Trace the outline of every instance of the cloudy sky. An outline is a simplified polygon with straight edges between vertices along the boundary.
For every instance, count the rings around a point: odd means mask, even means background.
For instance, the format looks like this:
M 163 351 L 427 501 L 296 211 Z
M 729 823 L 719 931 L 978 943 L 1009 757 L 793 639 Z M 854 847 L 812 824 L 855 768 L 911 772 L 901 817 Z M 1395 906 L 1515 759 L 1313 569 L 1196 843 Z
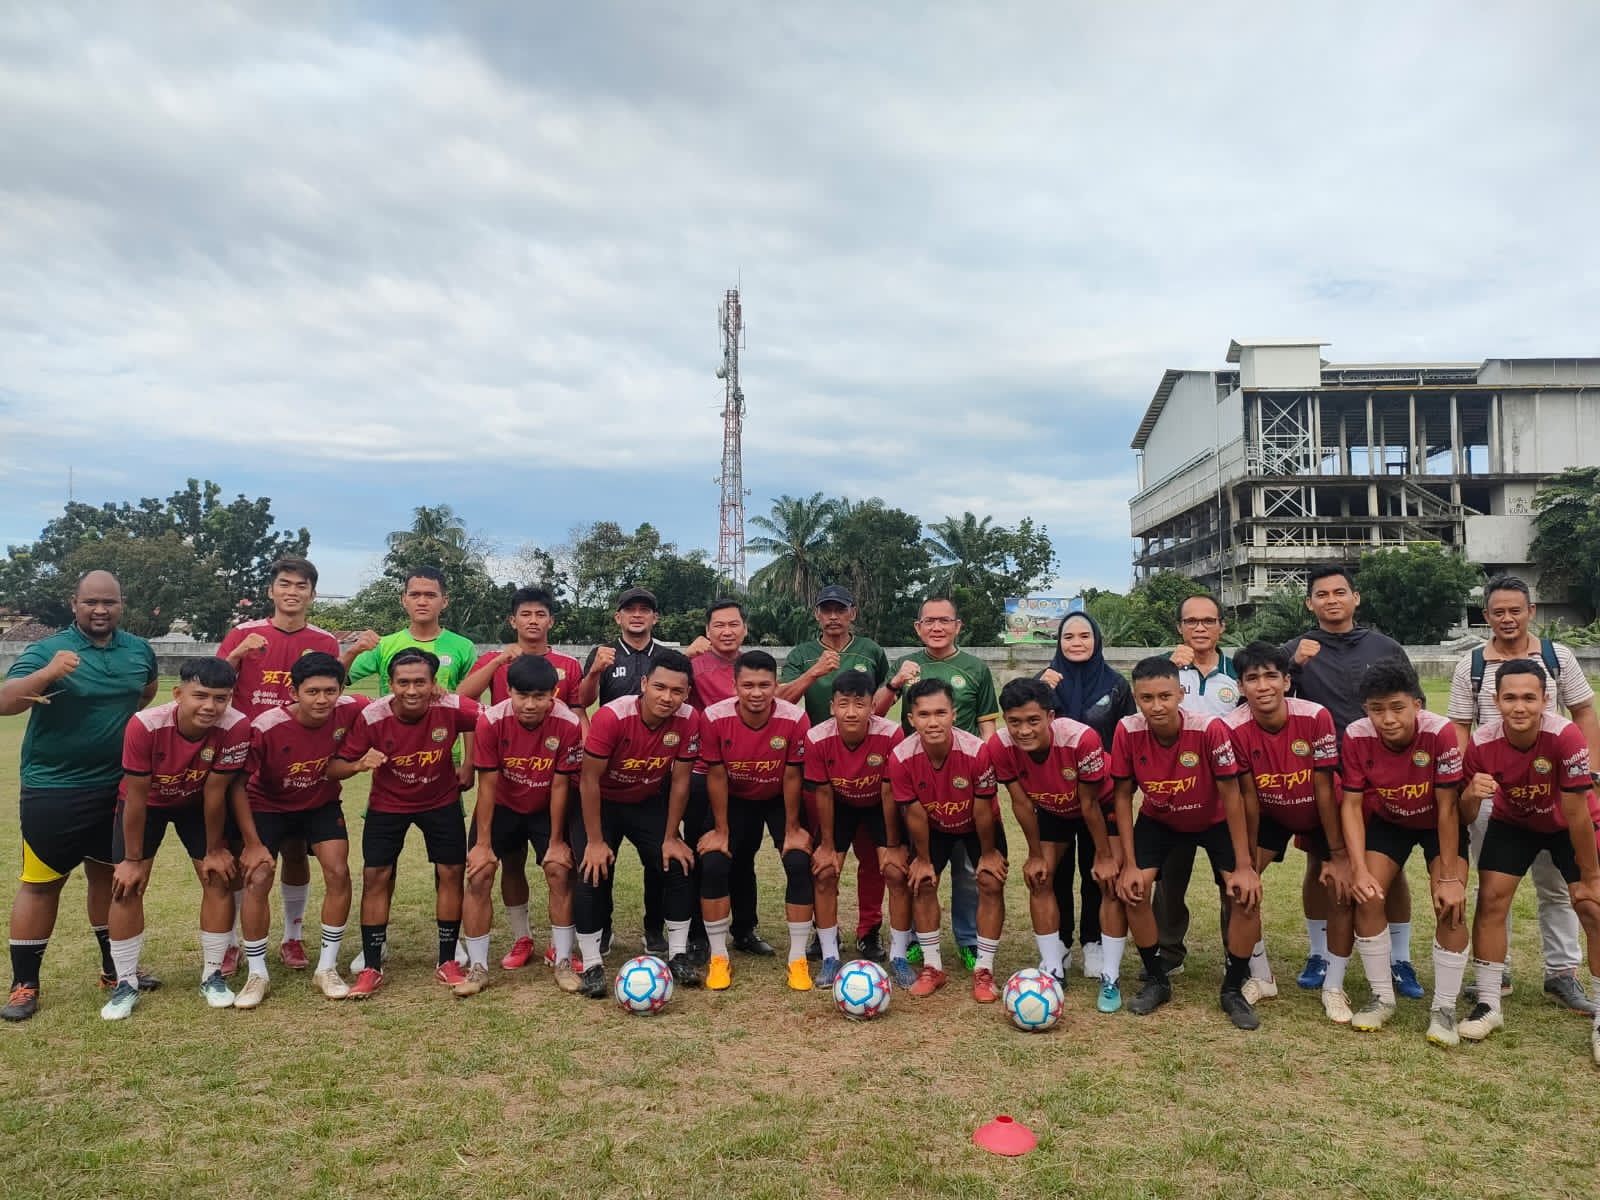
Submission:
M 193 474 L 272 501 L 282 523 L 310 526 L 326 592 L 353 590 L 414 505 L 446 502 L 503 549 L 560 542 L 576 522 L 653 520 L 679 547 L 715 549 L 720 422 L 718 300 L 737 280 L 746 312 L 746 474 L 752 514 L 783 492 L 880 496 L 929 520 L 966 510 L 1047 523 L 1063 561 L 1060 587 L 1126 585 L 1132 430 L 1166 366 L 1219 366 L 1230 336 L 1318 335 L 1336 361 L 1597 353 L 1600 4 L 1556 3 L 1205 4 L 516 4 L 6 5 L 0 16 L 0 542 L 32 539 L 73 488 L 86 501 L 169 494 Z

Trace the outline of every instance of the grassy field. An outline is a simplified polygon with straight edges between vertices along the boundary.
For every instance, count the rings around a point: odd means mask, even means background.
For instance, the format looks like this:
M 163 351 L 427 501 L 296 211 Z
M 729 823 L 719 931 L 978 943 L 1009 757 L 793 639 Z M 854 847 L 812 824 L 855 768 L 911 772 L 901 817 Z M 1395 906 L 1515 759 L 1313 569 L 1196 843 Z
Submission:
M 1520 895 L 1508 1029 L 1484 1045 L 1445 1053 L 1424 1044 L 1425 1002 L 1405 1002 L 1391 1030 L 1366 1037 L 1328 1025 L 1316 997 L 1292 986 L 1304 949 L 1298 858 L 1267 873 L 1268 941 L 1283 989 L 1254 1035 L 1235 1032 L 1215 1007 L 1221 955 L 1212 938 L 1198 938 L 1175 1002 L 1151 1018 L 1095 1015 L 1089 982 L 1073 978 L 1065 1020 L 1049 1035 L 1023 1035 L 970 1000 L 965 972 L 929 1001 L 899 996 L 883 1021 L 857 1026 L 838 1017 L 825 995 L 786 992 L 780 962 L 736 957 L 732 991 L 681 994 L 658 1019 L 627 1017 L 614 1006 L 559 994 L 544 968 L 503 975 L 482 997 L 458 1002 L 431 980 L 434 938 L 429 870 L 417 847 L 402 860 L 389 988 L 365 1005 L 325 1002 L 305 976 L 274 967 L 274 995 L 257 1011 L 209 1011 L 198 997 L 197 887 L 175 843 L 164 846 L 152 885 L 146 964 L 169 982 L 125 1024 L 103 1024 L 80 876 L 69 884 L 34 1021 L 0 1030 L 0 1196 L 116 1197 L 473 1196 L 1326 1196 L 1591 1195 L 1600 1173 L 1600 1072 L 1588 1060 L 1588 1024 L 1541 999 L 1531 890 Z M 0 719 L 0 862 L 19 863 L 15 777 L 23 718 Z M 1040 1147 L 1020 1160 L 995 1159 L 970 1144 L 973 1128 L 1002 1111 L 1035 1128 Z M 1020 882 L 1013 878 L 1001 973 L 1036 962 Z M 638 947 L 638 866 L 624 858 L 613 966 Z M 763 862 L 762 924 L 775 942 L 782 928 L 781 871 L 771 854 Z M 1417 968 L 1428 983 L 1431 927 L 1420 864 L 1413 861 Z M 1215 898 L 1194 890 L 1194 931 L 1215 929 Z M 346 793 L 354 836 L 366 786 Z

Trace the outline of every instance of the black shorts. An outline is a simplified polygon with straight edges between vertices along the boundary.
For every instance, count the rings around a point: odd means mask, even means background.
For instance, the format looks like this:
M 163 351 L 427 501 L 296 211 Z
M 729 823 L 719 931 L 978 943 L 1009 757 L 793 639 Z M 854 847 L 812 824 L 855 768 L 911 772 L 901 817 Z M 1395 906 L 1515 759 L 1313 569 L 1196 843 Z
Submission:
M 1160 869 L 1172 853 L 1180 849 L 1204 849 L 1219 883 L 1221 874 L 1235 869 L 1234 849 L 1226 821 L 1220 821 L 1205 830 L 1191 832 L 1179 831 L 1147 815 L 1136 817 L 1134 832 L 1135 864 L 1139 870 Z
M 20 791 L 20 822 L 24 850 L 23 883 L 48 884 L 65 876 L 85 860 L 106 863 L 113 862 L 112 829 L 117 803 L 117 783 L 100 787 L 86 788 L 31 788 L 24 785 Z
M 1490 817 L 1480 848 L 1477 866 L 1480 873 L 1488 871 L 1519 877 L 1526 875 L 1540 851 L 1548 851 L 1555 865 L 1569 885 L 1581 877 L 1570 833 L 1567 829 L 1546 832 L 1533 830 Z M 1600 832 L 1596 832 L 1597 850 L 1600 850 Z
M 833 809 L 833 844 L 836 850 L 848 850 L 854 845 L 859 832 L 863 828 L 867 830 L 874 846 L 881 848 L 887 844 L 886 826 L 882 805 L 858 807 L 835 802 Z
M 1286 856 L 1287 848 L 1292 838 L 1310 856 L 1323 861 L 1331 859 L 1331 852 L 1324 829 L 1320 825 L 1305 834 L 1289 830 L 1264 811 L 1259 814 L 1257 845 L 1274 853 L 1274 861 L 1282 861 Z
M 1413 848 L 1421 847 L 1426 864 L 1431 864 L 1439 855 L 1439 839 L 1437 826 L 1415 829 L 1401 826 L 1376 816 L 1368 815 L 1365 823 L 1366 851 L 1384 854 L 1400 866 L 1404 866 Z M 1466 826 L 1462 825 L 1459 830 L 1458 853 L 1462 858 L 1467 855 L 1468 835 Z
M 429 861 L 439 865 L 453 866 L 465 864 L 467 843 L 462 802 L 458 799 L 428 810 L 405 813 L 368 811 L 363 832 L 363 859 L 365 868 L 388 868 L 396 865 L 409 830 L 413 825 L 421 831 Z
M 286 812 L 270 811 L 258 811 L 252 813 L 258 837 L 276 861 L 284 842 L 303 841 L 308 847 L 333 840 L 348 841 L 348 834 L 340 803 L 336 801 L 313 809 Z
M 942 876 L 949 862 L 954 849 L 958 844 L 965 849 L 968 861 L 975 872 L 981 856 L 980 841 L 977 832 L 961 833 L 950 833 L 929 824 L 929 856 L 936 878 Z M 1008 851 L 1004 825 L 997 817 L 994 823 L 994 845 L 1004 859 Z
M 533 847 L 536 864 L 542 865 L 548 852 L 551 833 L 551 821 L 549 809 L 527 814 L 497 805 L 493 811 L 490 835 L 490 845 L 496 857 L 502 859 L 524 855 L 529 845 Z M 478 828 L 475 820 L 471 825 L 467 844 L 469 849 L 478 843 Z
M 1082 817 L 1068 817 L 1035 807 L 1035 815 L 1041 841 L 1070 844 L 1081 838 L 1092 843 L 1092 836 Z M 1117 836 L 1116 814 L 1102 810 L 1109 836 L 1113 838 Z
M 189 857 L 194 860 L 204 859 L 208 849 L 203 804 L 195 803 L 185 807 L 173 809 L 146 807 L 144 842 L 139 858 L 153 858 L 170 826 L 176 833 Z M 112 831 L 112 854 L 115 862 L 121 862 L 126 856 L 122 805 L 118 803 Z M 226 816 L 224 824 L 225 843 L 231 847 L 239 843 L 240 835 L 231 811 Z

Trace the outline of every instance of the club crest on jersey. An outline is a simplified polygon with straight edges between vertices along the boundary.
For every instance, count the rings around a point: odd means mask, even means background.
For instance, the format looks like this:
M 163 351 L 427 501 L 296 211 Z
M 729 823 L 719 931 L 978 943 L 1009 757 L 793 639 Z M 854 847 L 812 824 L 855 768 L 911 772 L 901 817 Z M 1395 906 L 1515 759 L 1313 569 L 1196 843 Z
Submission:
M 856 671 L 865 672 L 869 669 L 865 664 L 857 663 L 852 665 L 851 669 Z
M 950 680 L 952 688 L 957 689 L 965 687 L 967 682 L 964 676 L 955 673 Z
M 1232 687 L 1228 685 L 1223 685 L 1219 689 L 1217 694 L 1220 700 L 1226 703 L 1232 703 L 1236 702 L 1238 695 L 1237 691 Z
M 557 667 L 556 670 L 558 681 L 564 681 L 566 677 L 566 673 L 565 669 L 561 667 Z
M 439 660 L 441 667 L 449 666 L 453 661 L 452 655 L 444 654 L 439 655 Z
M 1199 765 L 1199 756 L 1195 752 L 1186 750 L 1179 755 L 1179 761 L 1182 766 L 1186 768 L 1193 768 Z
M 681 735 L 675 732 L 667 732 L 662 739 L 663 745 L 668 746 L 676 746 L 681 740 Z
M 1291 744 L 1291 750 L 1294 755 L 1301 757 L 1305 757 L 1311 755 L 1311 746 L 1305 739 L 1295 739 Z
M 1063 778 L 1069 782 L 1077 780 L 1078 775 L 1076 769 L 1071 766 L 1063 766 L 1060 770 Z
M 544 739 L 544 745 L 547 750 L 555 751 L 559 745 L 559 737 L 552 735 Z
M 882 765 L 884 761 L 884 756 L 874 753 L 868 755 L 866 759 L 867 764 L 872 767 L 878 767 Z
M 431 740 L 436 743 L 441 743 L 445 741 L 447 736 L 447 730 L 443 727 L 435 727 L 431 732 Z
M 784 749 L 787 744 L 787 739 L 782 736 L 775 736 L 769 740 L 769 747 L 775 751 Z
M 967 777 L 959 775 L 955 775 L 951 781 L 952 787 L 963 790 L 969 787 L 969 781 Z
M 1552 763 L 1546 758 L 1541 756 L 1534 759 L 1531 765 L 1533 771 L 1541 775 L 1546 775 L 1550 773 L 1552 769 Z
M 1432 760 L 1428 752 L 1419 750 L 1412 756 L 1412 760 L 1415 766 L 1420 767 L 1425 767 L 1429 765 Z
M 215 754 L 213 747 L 206 747 L 201 752 L 199 756 L 202 762 L 209 763 L 214 760 Z
M 333 739 L 336 743 L 342 741 L 346 734 L 347 730 L 343 728 L 338 728 L 333 733 Z

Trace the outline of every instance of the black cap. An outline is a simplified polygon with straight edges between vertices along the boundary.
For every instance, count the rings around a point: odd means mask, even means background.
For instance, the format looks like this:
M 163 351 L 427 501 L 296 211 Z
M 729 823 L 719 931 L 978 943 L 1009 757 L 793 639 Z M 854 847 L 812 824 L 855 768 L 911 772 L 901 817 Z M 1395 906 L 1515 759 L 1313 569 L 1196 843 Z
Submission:
M 652 610 L 659 611 L 657 599 L 653 592 L 641 587 L 632 587 L 623 591 L 618 597 L 615 608 L 619 611 L 630 604 L 639 601 L 647 603 Z
M 830 603 L 835 603 L 854 608 L 854 601 L 850 592 L 841 585 L 828 585 L 821 589 L 817 596 L 815 604 L 818 607 Z

